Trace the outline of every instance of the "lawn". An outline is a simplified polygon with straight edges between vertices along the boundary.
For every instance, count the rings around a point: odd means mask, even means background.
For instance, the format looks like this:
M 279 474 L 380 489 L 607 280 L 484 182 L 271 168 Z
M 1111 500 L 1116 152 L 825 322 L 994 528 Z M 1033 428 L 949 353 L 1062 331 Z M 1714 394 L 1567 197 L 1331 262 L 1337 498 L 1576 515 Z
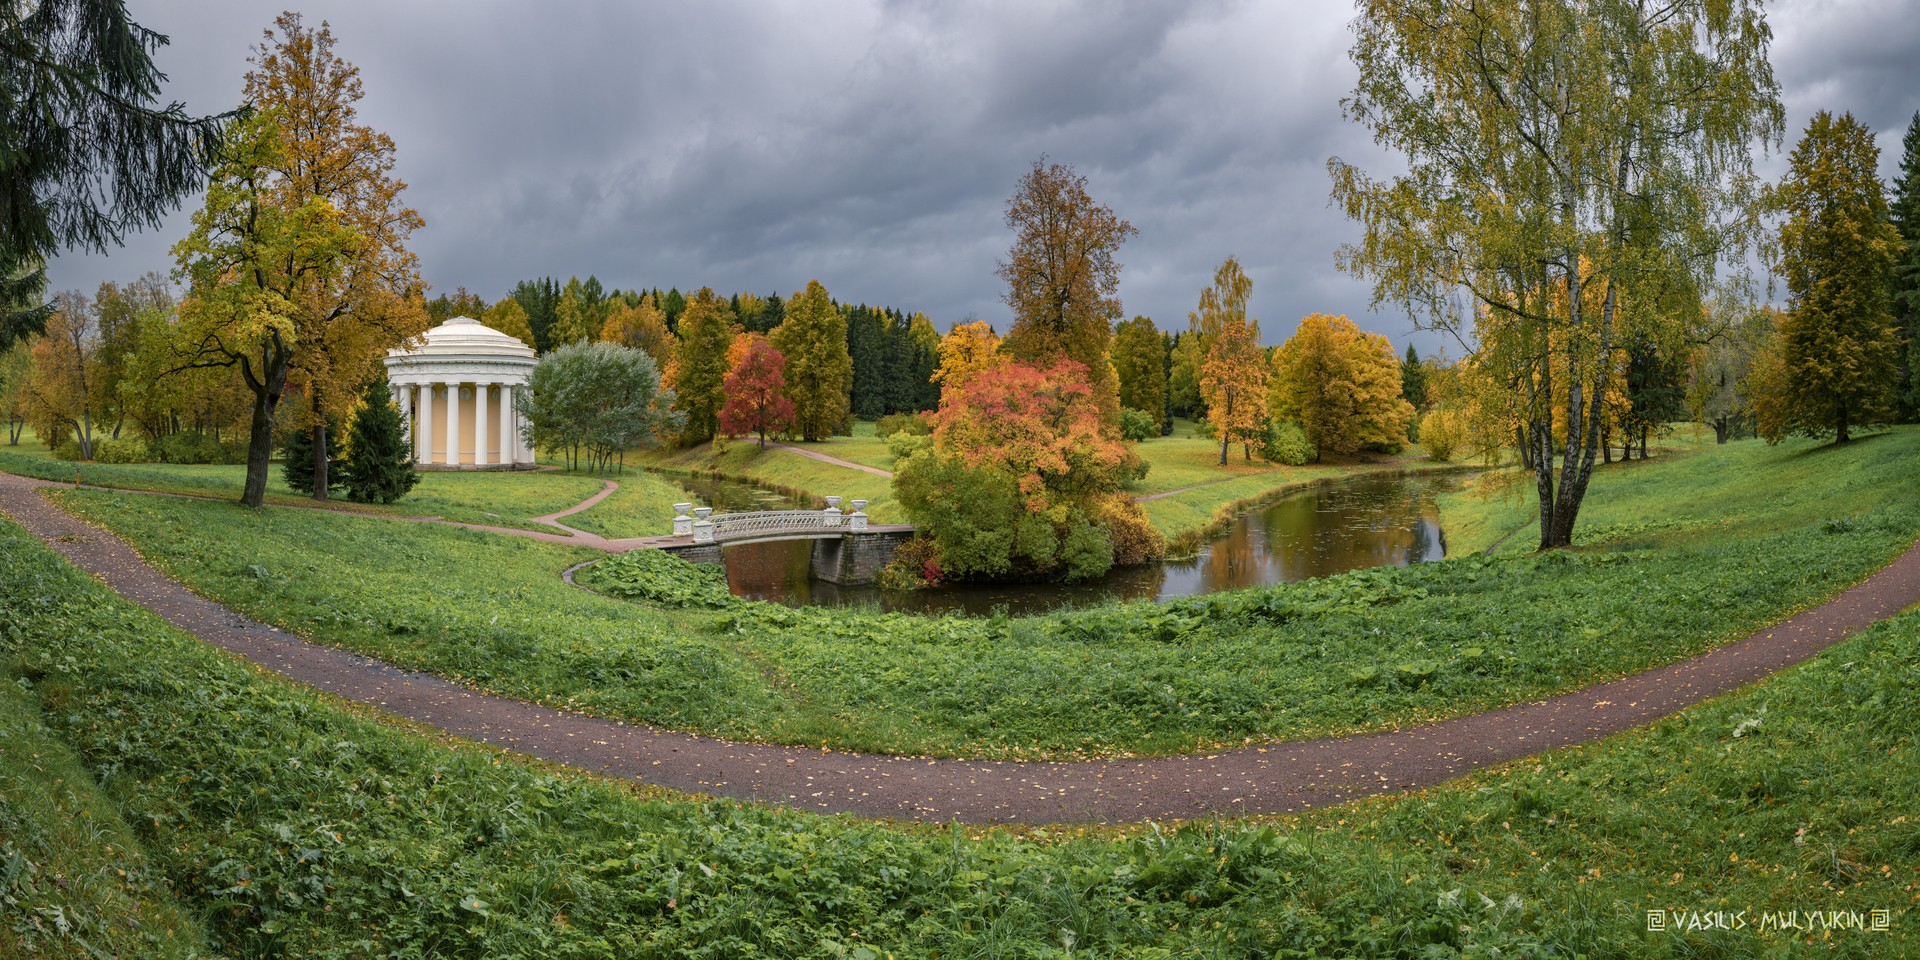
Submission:
M 393 505 L 358 504 L 340 498 L 331 501 L 332 508 L 367 513 L 409 516 L 437 516 L 454 521 L 539 529 L 530 519 L 567 508 L 600 491 L 604 482 L 597 476 L 552 472 L 421 472 L 419 485 Z M 245 484 L 244 465 L 115 464 L 79 463 L 54 459 L 42 444 L 24 439 L 19 447 L 0 446 L 0 471 L 64 482 L 79 480 L 84 484 L 111 488 L 149 490 L 238 501 Z M 286 488 L 276 463 L 268 480 L 268 503 L 310 506 L 315 502 Z
M 629 460 L 657 469 L 686 473 L 708 473 L 741 479 L 787 491 L 803 492 L 818 497 L 831 495 L 868 500 L 866 511 L 874 523 L 905 523 L 907 517 L 894 504 L 891 479 L 818 461 L 775 447 L 761 449 L 754 440 L 743 439 L 723 443 L 724 450 L 717 451 L 713 443 L 670 451 L 645 451 L 629 454 Z M 807 446 L 833 456 L 840 456 L 837 440 Z M 878 443 L 854 439 L 853 443 Z
M 1920 714 L 1909 701 L 1920 680 L 1920 618 L 1912 614 L 1871 630 L 1774 679 L 1626 735 L 1481 772 L 1440 788 L 1289 817 L 1113 828 L 986 829 L 890 826 L 616 785 L 421 733 L 242 665 L 117 598 L 0 519 L 0 673 L 10 729 L 34 728 L 36 740 L 0 740 L 0 768 L 19 788 L 0 793 L 10 924 L 0 929 L 0 956 L 182 955 L 364 957 L 1181 957 L 1264 958 L 1277 956 L 1690 958 L 1909 957 L 1919 950 L 1920 825 L 1911 802 L 1920 792 Z M 43 836 L 60 836 L 59 868 L 106 875 L 106 885 L 74 893 L 28 871 L 57 861 L 18 858 Z M 83 944 L 98 922 L 28 941 L 21 925 L 74 903 L 122 929 Z M 76 834 L 63 821 L 75 807 L 16 801 L 35 785 L 84 794 L 90 815 L 119 822 Z M 166 890 L 200 925 L 160 923 L 111 887 Z M 1781 929 L 1763 917 L 1870 918 L 1887 909 L 1888 931 Z M 1647 911 L 1721 911 L 1744 918 L 1741 929 L 1687 929 L 1684 914 L 1650 932 Z
M 1157 604 L 1137 603 L 1023 618 L 930 618 L 737 602 L 716 613 L 621 604 L 569 590 L 555 576 L 586 552 L 444 528 L 412 527 L 303 510 L 253 514 L 218 504 L 91 492 L 62 493 L 63 502 L 130 538 L 147 557 L 200 592 L 308 636 L 505 693 L 608 715 L 739 738 L 899 753 L 1021 758 L 1174 752 L 1383 728 L 1530 700 L 1683 658 L 1734 639 L 1832 595 L 1887 562 L 1920 534 L 1920 505 L 1911 496 L 1911 464 L 1920 458 L 1920 431 L 1904 429 L 1834 450 L 1805 443 L 1739 446 L 1602 472 L 1594 482 L 1583 550 L 1542 557 L 1468 558 Z M 1655 502 L 1616 478 L 1673 473 L 1668 487 L 1696 487 L 1688 497 Z M 1771 489 L 1782 475 L 1805 483 L 1791 494 L 1740 499 L 1726 492 Z

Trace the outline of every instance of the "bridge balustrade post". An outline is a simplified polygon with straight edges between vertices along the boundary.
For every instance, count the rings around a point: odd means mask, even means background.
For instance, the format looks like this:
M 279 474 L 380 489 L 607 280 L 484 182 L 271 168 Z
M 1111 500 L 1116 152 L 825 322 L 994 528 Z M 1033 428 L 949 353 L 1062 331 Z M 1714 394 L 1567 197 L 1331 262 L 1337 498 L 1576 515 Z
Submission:
M 687 513 L 692 507 L 692 503 L 677 503 L 672 506 L 676 514 L 673 520 L 673 535 L 678 536 L 691 536 L 694 519 Z
M 866 531 L 868 520 L 868 515 L 863 511 L 857 510 L 850 516 L 850 529 L 855 532 Z M 860 502 L 856 500 L 856 505 Z
M 824 509 L 821 513 L 822 525 L 829 527 L 835 527 L 839 526 L 843 515 L 836 503 Z M 829 501 L 838 501 L 838 497 L 830 497 Z
M 692 523 L 692 534 L 695 544 L 712 543 L 715 535 L 714 524 L 710 521 L 703 518 Z

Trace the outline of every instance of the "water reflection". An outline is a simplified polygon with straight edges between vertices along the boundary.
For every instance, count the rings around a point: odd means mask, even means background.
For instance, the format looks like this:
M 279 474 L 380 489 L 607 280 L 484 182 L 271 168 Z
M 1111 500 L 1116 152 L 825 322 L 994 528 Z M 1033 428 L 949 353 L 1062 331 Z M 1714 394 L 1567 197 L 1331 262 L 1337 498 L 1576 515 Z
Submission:
M 793 605 L 860 606 L 925 613 L 952 612 L 986 615 L 1001 609 L 1015 616 L 1123 599 L 1163 599 L 1298 580 L 1360 568 L 1439 560 L 1446 554 L 1433 494 L 1458 487 L 1465 477 L 1459 474 L 1366 477 L 1308 489 L 1240 517 L 1190 559 L 1117 570 L 1102 578 L 1080 583 L 953 585 L 931 590 L 901 592 L 831 584 L 809 578 L 812 541 L 802 540 L 730 545 L 723 552 L 734 594 Z

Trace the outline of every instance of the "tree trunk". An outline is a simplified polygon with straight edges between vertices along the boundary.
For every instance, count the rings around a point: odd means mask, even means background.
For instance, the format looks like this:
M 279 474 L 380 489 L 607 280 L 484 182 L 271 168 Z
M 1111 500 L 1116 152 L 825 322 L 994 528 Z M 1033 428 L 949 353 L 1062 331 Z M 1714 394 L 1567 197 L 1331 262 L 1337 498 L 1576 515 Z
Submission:
M 251 422 L 246 479 L 241 500 L 242 505 L 256 508 L 263 506 L 265 489 L 270 470 L 270 457 L 272 446 L 272 430 L 274 411 L 277 406 L 278 394 L 256 389 Z
M 329 472 L 330 462 L 327 451 L 328 435 L 328 427 L 324 419 L 314 429 L 314 485 L 312 496 L 316 501 L 327 501 L 329 497 L 329 487 L 330 481 Z
M 1716 444 L 1723 445 L 1728 442 L 1728 424 L 1727 419 L 1723 417 L 1714 421 L 1713 425 L 1716 435 Z
M 1842 408 L 1838 415 L 1835 444 L 1847 443 L 1850 438 L 1850 427 L 1847 409 Z
M 1219 457 L 1218 465 L 1225 466 L 1227 461 L 1230 442 L 1225 436 L 1223 432 Z

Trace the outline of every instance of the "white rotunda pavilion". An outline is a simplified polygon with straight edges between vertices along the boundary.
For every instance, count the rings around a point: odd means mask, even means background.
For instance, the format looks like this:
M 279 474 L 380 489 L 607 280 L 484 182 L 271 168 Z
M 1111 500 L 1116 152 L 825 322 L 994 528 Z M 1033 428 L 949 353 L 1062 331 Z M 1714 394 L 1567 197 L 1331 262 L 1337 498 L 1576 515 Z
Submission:
M 493 470 L 530 469 L 536 464 L 533 452 L 523 438 L 513 396 L 524 392 L 537 359 L 533 349 L 517 338 L 463 316 L 453 318 L 425 332 L 414 350 L 389 350 L 385 363 L 394 396 L 412 438 L 417 468 L 433 470 Z

